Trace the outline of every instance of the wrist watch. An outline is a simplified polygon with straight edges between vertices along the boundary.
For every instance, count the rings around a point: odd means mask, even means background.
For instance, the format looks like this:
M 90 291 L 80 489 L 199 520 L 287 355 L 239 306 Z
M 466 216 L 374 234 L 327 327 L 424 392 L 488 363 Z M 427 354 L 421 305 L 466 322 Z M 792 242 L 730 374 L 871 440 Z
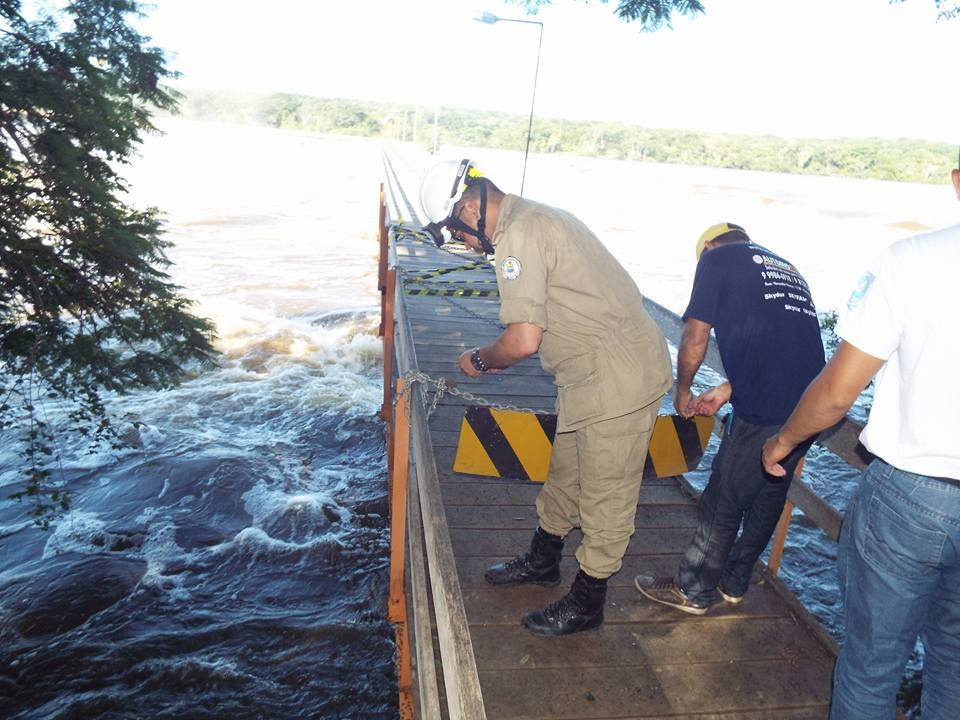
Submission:
M 478 347 L 473 349 L 470 355 L 470 362 L 474 369 L 481 373 L 486 373 L 489 368 L 480 356 L 480 348 Z

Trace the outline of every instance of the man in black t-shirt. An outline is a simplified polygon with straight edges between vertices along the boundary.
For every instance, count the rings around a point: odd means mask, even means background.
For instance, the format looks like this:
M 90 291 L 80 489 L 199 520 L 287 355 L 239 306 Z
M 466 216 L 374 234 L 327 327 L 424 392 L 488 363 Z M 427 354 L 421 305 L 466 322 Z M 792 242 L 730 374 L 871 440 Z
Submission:
M 764 442 L 783 424 L 811 380 L 820 372 L 825 362 L 818 318 L 807 283 L 790 262 L 751 241 L 741 226 L 723 222 L 707 229 L 697 243 L 698 263 L 678 355 L 675 407 L 682 416 L 712 415 L 728 401 L 732 404 L 708 483 L 700 499 L 698 527 L 674 577 L 636 576 L 637 590 L 650 599 L 693 614 L 704 614 L 719 594 L 727 602 L 738 603 L 747 591 L 753 567 L 768 543 L 782 511 L 791 477 L 812 440 L 797 448 L 783 463 L 788 475 L 781 479 L 766 474 L 758 458 Z M 728 381 L 694 399 L 690 387 L 705 355 L 712 328 Z

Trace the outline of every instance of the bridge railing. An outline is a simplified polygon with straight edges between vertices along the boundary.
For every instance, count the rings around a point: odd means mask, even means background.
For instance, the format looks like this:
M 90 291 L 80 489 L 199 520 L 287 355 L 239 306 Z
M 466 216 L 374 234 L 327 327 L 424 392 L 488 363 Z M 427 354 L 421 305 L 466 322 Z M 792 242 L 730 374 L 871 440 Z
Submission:
M 393 348 L 396 360 L 396 379 L 391 364 L 384 363 L 384 404 L 380 414 L 388 421 L 388 463 L 391 497 L 391 573 L 388 618 L 394 624 L 397 643 L 397 670 L 401 717 L 436 718 L 445 717 L 455 720 L 486 720 L 474 653 L 434 459 L 423 387 L 416 383 L 407 384 L 402 380 L 418 370 L 411 325 L 406 320 L 402 283 L 397 283 L 396 261 L 392 240 L 393 228 L 381 226 L 381 250 L 388 254 L 381 281 L 384 348 Z M 436 627 L 443 686 L 441 695 L 435 664 L 431 624 Z M 410 655 L 410 627 L 414 638 L 414 655 Z M 405 602 L 408 596 L 413 600 L 409 608 Z M 430 609 L 436 621 L 431 623 Z

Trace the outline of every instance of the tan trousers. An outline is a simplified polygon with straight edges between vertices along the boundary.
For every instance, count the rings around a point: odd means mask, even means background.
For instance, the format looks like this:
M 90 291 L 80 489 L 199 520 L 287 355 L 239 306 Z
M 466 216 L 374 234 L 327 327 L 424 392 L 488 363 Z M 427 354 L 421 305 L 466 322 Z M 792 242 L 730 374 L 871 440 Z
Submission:
M 546 531 L 562 537 L 575 527 L 581 527 L 584 539 L 575 553 L 581 569 L 595 578 L 606 578 L 619 570 L 630 538 L 635 530 L 634 523 L 648 444 L 659 406 L 657 402 L 621 417 L 597 422 L 572 432 L 558 433 L 554 439 L 548 478 L 537 497 L 536 504 L 540 526 Z

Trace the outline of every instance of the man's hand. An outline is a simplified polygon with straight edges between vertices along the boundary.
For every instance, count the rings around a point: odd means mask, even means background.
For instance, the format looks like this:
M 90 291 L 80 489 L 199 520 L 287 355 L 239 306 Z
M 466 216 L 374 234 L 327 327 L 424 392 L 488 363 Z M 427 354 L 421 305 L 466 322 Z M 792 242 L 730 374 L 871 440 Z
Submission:
M 674 399 L 674 406 L 678 414 L 685 418 L 690 418 L 695 414 L 693 405 L 694 401 L 690 388 L 684 390 L 678 387 Z
M 762 462 L 765 472 L 775 477 L 784 477 L 786 473 L 780 462 L 792 452 L 795 448 L 782 440 L 779 433 L 770 437 L 765 443 L 762 450 Z
M 463 374 L 471 378 L 477 378 L 481 376 L 481 374 L 473 365 L 471 361 L 471 355 L 474 349 L 470 349 L 461 354 L 458 359 L 458 366 L 462 374 Z
M 819 375 L 809 384 L 792 413 L 776 435 L 767 440 L 763 448 L 761 460 L 767 473 L 777 477 L 785 476 L 785 470 L 779 463 L 803 441 L 830 427 L 843 418 L 864 388 L 884 364 L 885 360 L 868 354 L 843 339 L 834 354 Z
M 480 348 L 482 359 L 487 367 L 486 372 L 490 374 L 497 373 L 538 352 L 543 335 L 543 329 L 530 322 L 510 323 L 493 344 Z M 478 378 L 482 373 L 474 368 L 471 359 L 472 349 L 461 354 L 458 359 L 458 367 L 463 374 L 471 378 Z
M 692 401 L 692 408 L 695 415 L 712 416 L 725 404 L 729 401 L 732 394 L 731 384 L 727 382 L 708 390 Z
M 674 402 L 675 409 L 683 418 L 691 418 L 695 413 L 691 389 L 695 375 L 705 356 L 709 341 L 711 325 L 693 318 L 688 318 L 684 324 L 682 336 L 677 358 L 677 379 L 676 384 L 677 390 Z

